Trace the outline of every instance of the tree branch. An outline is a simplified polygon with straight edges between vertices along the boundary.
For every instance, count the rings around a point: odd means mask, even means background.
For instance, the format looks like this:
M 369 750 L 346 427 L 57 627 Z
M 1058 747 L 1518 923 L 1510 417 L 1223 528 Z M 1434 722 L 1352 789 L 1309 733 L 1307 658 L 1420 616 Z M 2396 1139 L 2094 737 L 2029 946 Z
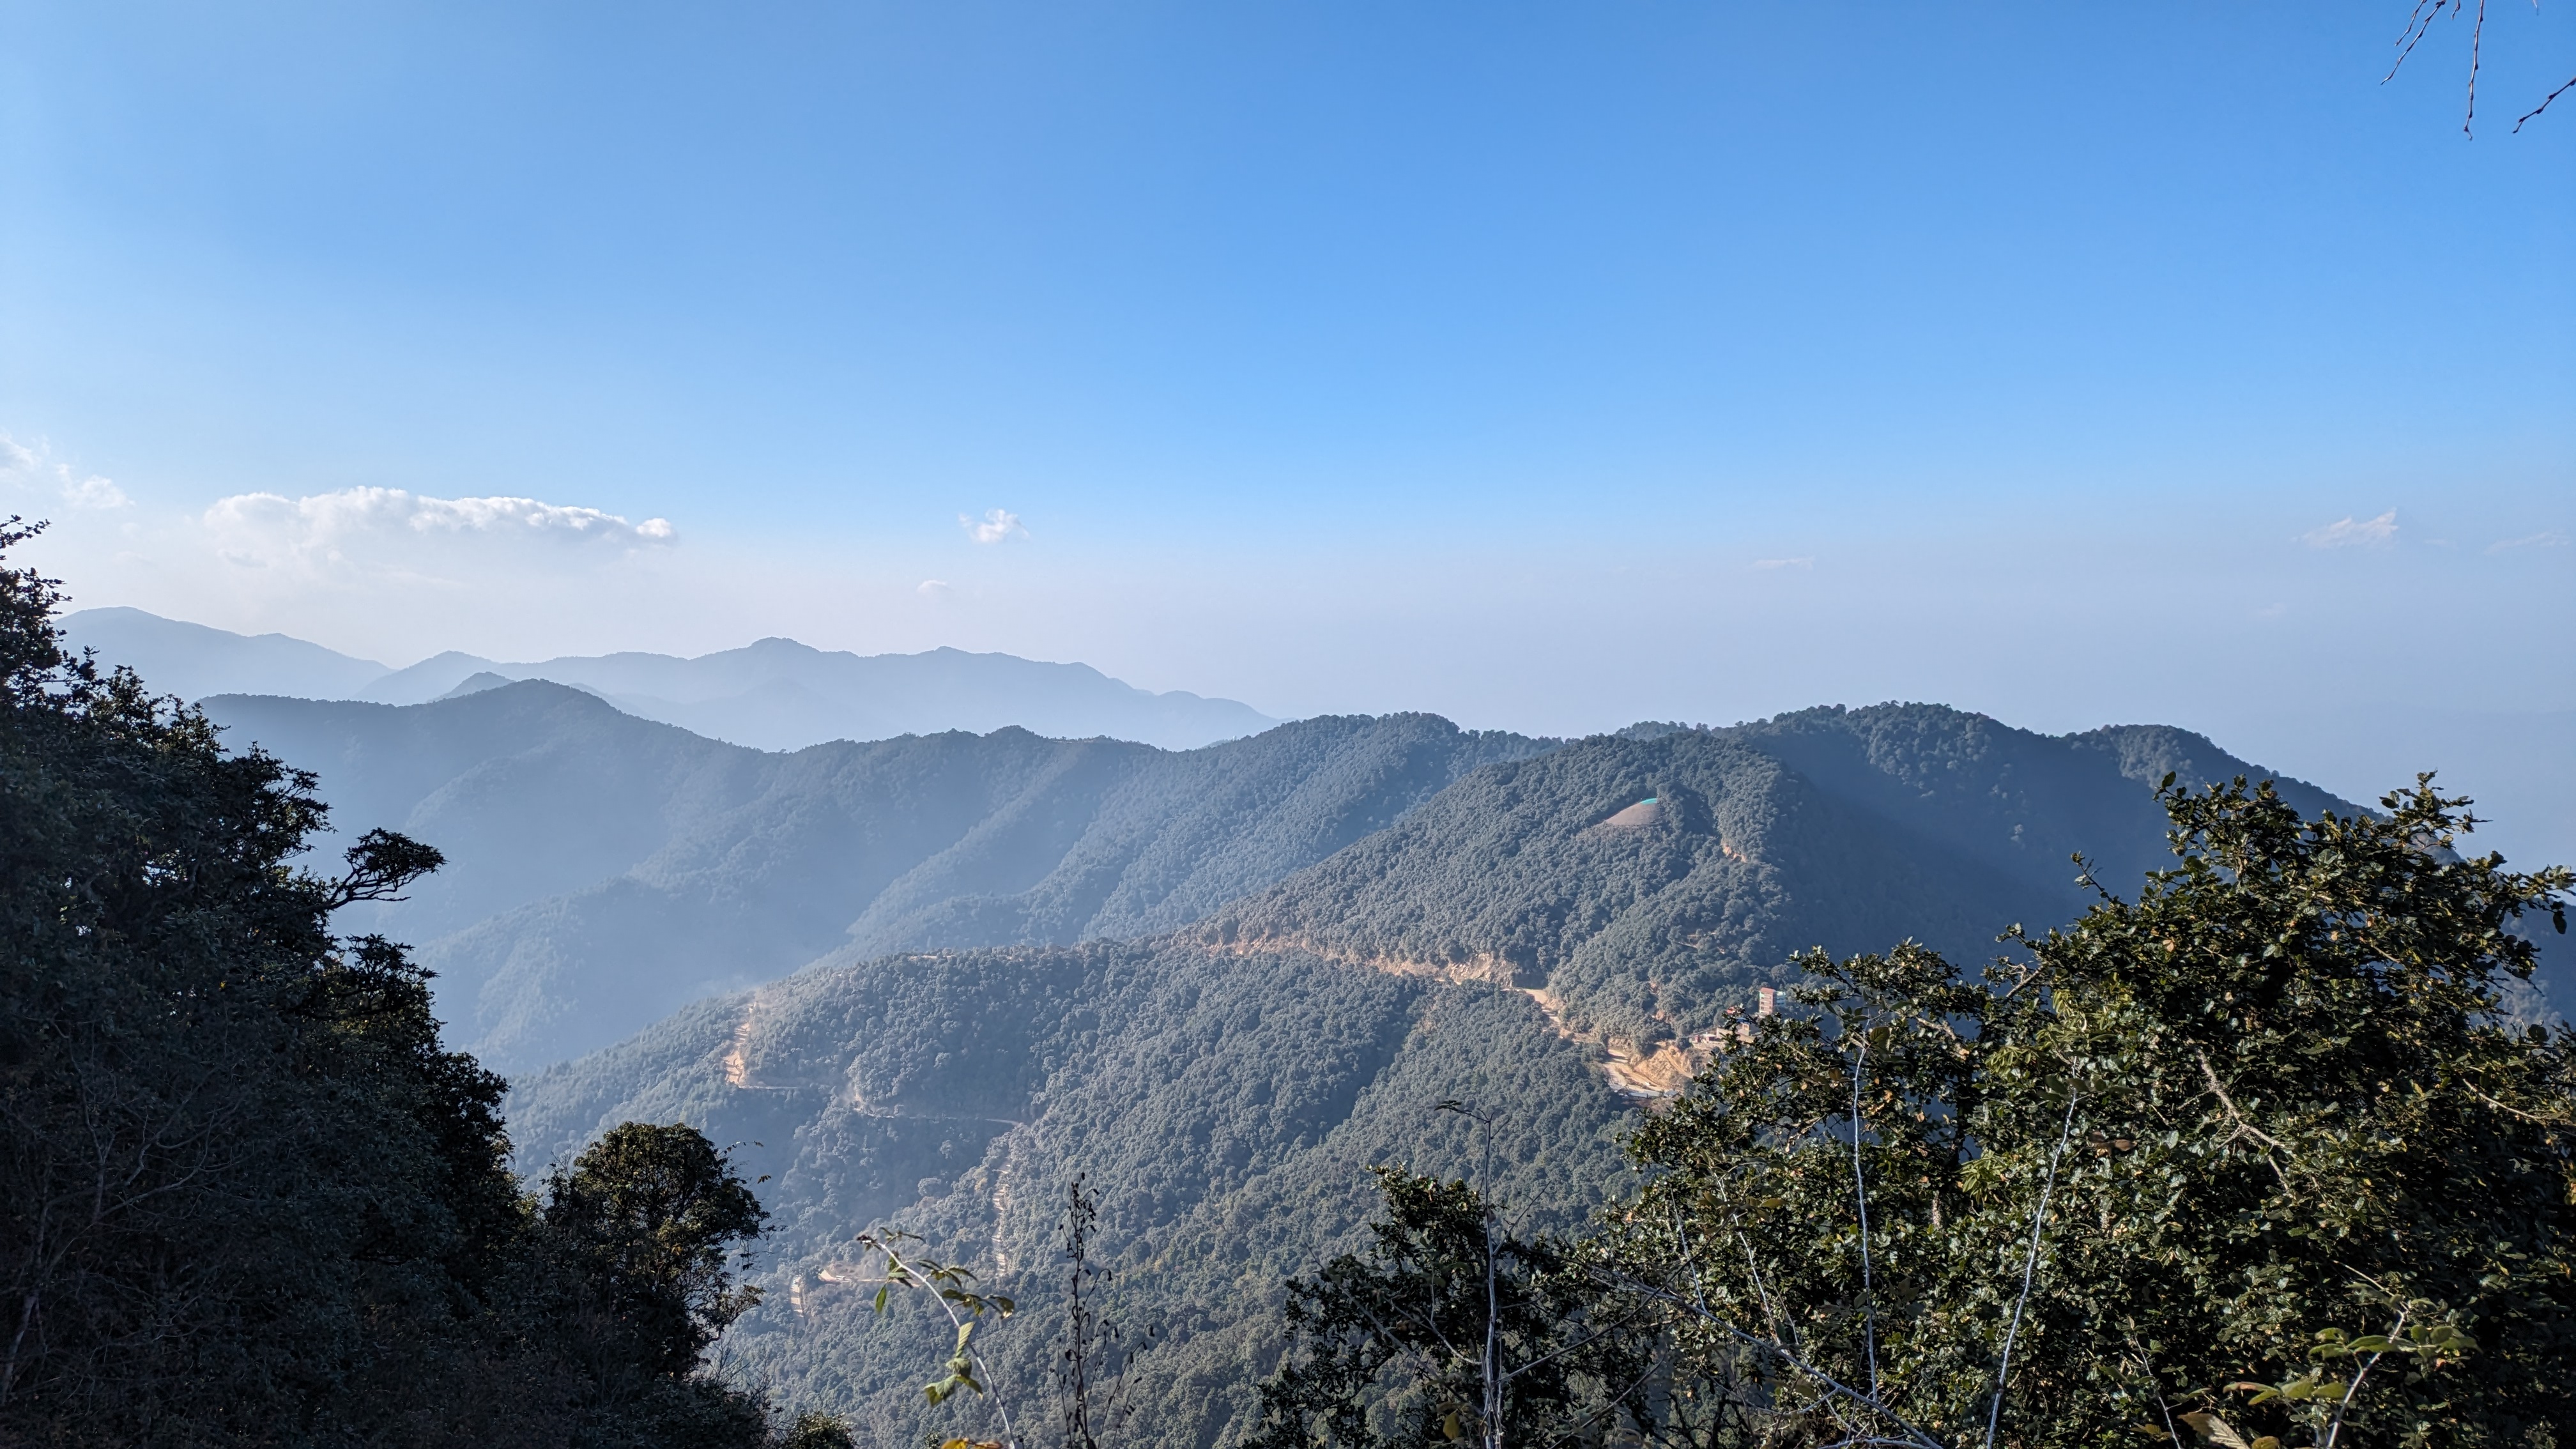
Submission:
M 2059 1142 L 2049 1157 L 2040 1198 L 2033 1216 L 2030 1245 L 2027 1253 L 2021 1288 L 2001 1351 L 1997 1379 L 1985 1441 L 1986 1449 L 1992 1449 L 1999 1425 L 2000 1411 L 2007 1387 L 2011 1353 L 2033 1284 L 2048 1204 L 2052 1194 L 2055 1169 L 2071 1137 L 2072 1121 L 2079 1095 L 2071 1088 Z

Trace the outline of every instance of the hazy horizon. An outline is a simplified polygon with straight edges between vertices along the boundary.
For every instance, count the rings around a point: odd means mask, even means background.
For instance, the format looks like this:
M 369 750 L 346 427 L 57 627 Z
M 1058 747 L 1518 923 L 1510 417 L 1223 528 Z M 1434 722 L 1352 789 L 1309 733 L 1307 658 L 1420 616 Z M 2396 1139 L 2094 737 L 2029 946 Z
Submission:
M 2502 9 L 2488 20 L 2475 139 L 2460 135 L 2467 32 L 2446 23 L 2383 85 L 2401 16 L 2312 2 L 2266 10 L 1719 11 L 1121 6 L 786 9 L 752 16 L 481 5 L 215 14 L 176 6 L 1 8 L 0 506 L 56 525 L 26 551 L 85 607 L 123 605 L 246 633 L 281 632 L 395 666 L 451 648 L 506 661 L 637 650 L 696 656 L 774 635 L 863 654 L 954 648 L 1085 663 L 1140 688 L 1239 700 L 1270 716 L 1427 709 L 1467 725 L 1571 736 L 1650 718 L 1733 722 L 1825 702 L 1940 701 L 2052 733 L 2143 720 L 2183 726 L 2346 793 L 2374 794 L 2424 767 L 2532 816 L 2524 848 L 2576 852 L 2563 724 L 2576 684 L 2559 641 L 2576 608 L 2576 105 L 2510 125 L 2576 65 L 2576 8 Z

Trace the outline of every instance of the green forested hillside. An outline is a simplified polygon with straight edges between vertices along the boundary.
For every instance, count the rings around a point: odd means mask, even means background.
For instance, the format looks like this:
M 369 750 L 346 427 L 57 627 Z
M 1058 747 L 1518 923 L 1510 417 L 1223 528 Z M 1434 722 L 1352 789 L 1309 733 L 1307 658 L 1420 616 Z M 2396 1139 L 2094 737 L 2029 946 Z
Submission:
M 853 942 L 867 954 L 1138 935 L 1183 923 L 1376 831 L 1476 766 L 1536 753 L 1551 743 L 1505 734 L 1463 732 L 1436 716 L 1325 717 L 1187 753 L 1110 740 L 1046 740 L 1019 728 L 822 745 L 789 754 L 760 754 L 626 715 L 582 691 L 534 680 L 410 708 L 234 696 L 208 702 L 234 746 L 257 743 L 319 774 L 342 829 L 397 828 L 446 850 L 455 865 L 408 902 L 381 907 L 367 925 L 419 943 L 421 959 L 440 974 L 440 1007 L 482 1057 L 504 1068 L 531 1067 L 611 1043 L 696 998 L 772 979 Z
M 1562 1223 L 1621 1177 L 1614 1139 L 1640 1119 L 1601 1072 L 1608 1036 L 1642 1042 L 1711 1024 L 1760 982 L 1791 983 L 1798 950 L 1883 948 L 1911 935 L 1979 960 L 2007 925 L 2070 919 L 2084 904 L 2068 852 L 2083 847 L 2116 885 L 2166 858 L 2156 778 L 2251 770 L 2193 735 L 2147 728 L 2051 739 L 1934 706 L 1812 712 L 1728 731 L 1645 728 L 1488 765 L 1321 862 L 1159 939 L 1058 949 L 868 956 L 856 943 L 822 967 L 682 1013 L 614 1049 L 521 1082 L 511 1108 L 525 1162 L 561 1155 L 620 1118 L 681 1119 L 752 1147 L 779 1223 L 768 1304 L 727 1342 L 744 1365 L 805 1401 L 854 1412 L 870 1442 L 889 1446 L 974 1427 L 973 1412 L 924 1404 L 920 1370 L 943 1356 L 926 1319 L 875 1319 L 844 1282 L 857 1273 L 853 1234 L 893 1221 L 1027 1301 L 1040 1320 L 1053 1291 L 1047 1234 L 1066 1181 L 1087 1173 L 1135 1312 L 1174 1331 L 1143 1369 L 1148 1444 L 1220 1443 L 1248 1427 L 1252 1384 L 1270 1366 L 1281 1277 L 1353 1245 L 1375 1202 L 1369 1165 L 1476 1173 L 1528 1219 Z M 1497 1109 L 1490 1178 L 1469 1123 L 1434 1110 L 1444 1098 Z M 1038 1349 L 1011 1363 L 1035 1383 Z
M 870 1446 L 989 1430 L 990 1399 L 931 1405 L 920 1392 L 953 1334 L 917 1300 L 870 1311 L 856 1234 L 896 1223 L 1024 1305 L 986 1340 L 1000 1387 L 1042 1399 L 1059 1281 L 1049 1238 L 1068 1181 L 1089 1180 L 1123 1317 L 1164 1337 L 1136 1370 L 1136 1443 L 1236 1443 L 1256 1413 L 1254 1386 L 1278 1362 L 1280 1283 L 1362 1243 L 1380 1163 L 1478 1180 L 1526 1226 L 1570 1225 L 1629 1181 L 1616 1143 L 1639 1122 L 1637 1065 L 1700 1063 L 1670 1047 L 1751 1005 L 1753 986 L 1796 982 L 1795 952 L 1879 950 L 1911 937 L 1974 963 L 2009 925 L 2068 921 L 2088 902 L 2070 852 L 2120 892 L 2169 859 L 2154 782 L 2268 774 L 2183 731 L 2138 726 L 2051 738 L 1933 705 L 1815 710 L 1723 730 L 1647 726 L 1570 745 L 1460 732 L 1432 716 L 1316 720 L 1186 755 L 1005 729 L 757 755 L 627 719 L 576 692 L 523 683 L 411 711 L 259 703 L 261 739 L 297 739 L 390 819 L 501 860 L 418 910 L 516 901 L 433 942 L 428 957 L 471 991 L 478 1033 L 520 1064 L 671 1012 L 622 1044 L 518 1081 L 508 1108 L 523 1171 L 566 1161 L 619 1121 L 684 1122 L 735 1148 L 773 1218 L 758 1278 L 768 1297 L 726 1336 L 727 1371 L 789 1405 L 845 1411 Z M 2351 809 L 2292 781 L 2282 794 L 2298 810 Z M 1444 1101 L 1492 1113 L 1489 1129 L 1439 1107 Z
M 1129 1315 L 1170 1335 L 1140 1370 L 1140 1443 L 1207 1444 L 1251 1412 L 1254 1384 L 1276 1351 L 1278 1283 L 1355 1240 L 1375 1200 L 1366 1167 L 1391 1160 L 1482 1176 L 1485 1140 L 1438 1103 L 1455 1098 L 1498 1108 L 1496 1178 L 1532 1225 L 1569 1227 L 1623 1178 L 1613 1139 L 1628 1114 L 1579 1045 L 1561 1039 L 1521 992 L 1354 970 L 1295 952 L 1228 955 L 1168 942 L 897 957 L 804 973 L 754 993 L 694 1007 L 616 1048 L 523 1082 L 512 1102 L 524 1162 L 567 1154 L 608 1122 L 681 1118 L 743 1148 L 775 1216 L 764 1303 L 726 1342 L 740 1368 L 800 1403 L 847 1411 L 868 1445 L 906 1445 L 978 1425 L 979 1404 L 932 1410 L 919 1393 L 924 1368 L 945 1356 L 947 1329 L 911 1303 L 880 1320 L 856 1287 L 856 1231 L 895 1219 L 1023 1301 L 1023 1322 L 995 1336 L 1008 1379 L 1041 1383 L 1055 1286 L 1051 1236 L 1066 1181 L 1082 1172 L 1102 1202 L 1102 1244 L 1123 1278 Z
M 2183 731 L 2142 726 L 2051 738 L 1940 706 L 1818 709 L 1724 730 L 1638 729 L 1478 772 L 1394 827 L 1216 914 L 1199 931 L 1210 944 L 1279 943 L 1366 962 L 1494 971 L 1523 986 L 1551 989 L 1574 1026 L 1644 1041 L 1711 1027 L 1726 1008 L 1752 1006 L 1754 986 L 1788 984 L 1783 962 L 1818 944 L 1841 954 L 1916 938 L 1960 959 L 1979 960 L 2009 925 L 2066 919 L 2086 898 L 2069 855 L 2082 850 L 2114 888 L 2137 880 L 2164 856 L 2164 822 L 2152 786 L 2169 769 L 2189 783 L 2264 772 Z M 2289 781 L 2288 798 L 2309 811 L 2339 802 Z

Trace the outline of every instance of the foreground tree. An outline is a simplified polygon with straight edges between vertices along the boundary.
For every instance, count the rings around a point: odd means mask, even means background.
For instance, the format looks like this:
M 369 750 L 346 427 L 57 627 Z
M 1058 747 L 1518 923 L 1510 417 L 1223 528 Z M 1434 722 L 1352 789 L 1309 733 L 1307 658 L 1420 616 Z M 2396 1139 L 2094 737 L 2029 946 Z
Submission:
M 627 1123 L 611 1130 L 550 1180 L 544 1222 L 554 1243 L 579 1264 L 579 1277 L 598 1307 L 616 1321 L 639 1370 L 662 1375 L 686 1373 L 721 1332 L 758 1301 L 758 1291 L 734 1283 L 728 1257 L 735 1246 L 759 1236 L 767 1213 L 709 1140 L 690 1127 Z
M 55 587 L 27 570 L 0 568 L 0 1445 L 761 1445 L 770 1431 L 759 1405 L 699 1373 L 699 1352 L 745 1300 L 723 1268 L 727 1249 L 759 1228 L 758 1205 L 710 1145 L 689 1128 L 622 1128 L 556 1180 L 550 1202 L 528 1200 L 509 1170 L 499 1079 L 440 1043 L 425 974 L 387 940 L 333 936 L 331 913 L 355 901 L 389 898 L 440 861 L 429 847 L 380 831 L 359 838 L 335 876 L 297 870 L 293 861 L 327 819 L 311 776 L 258 753 L 228 754 L 203 716 L 61 652 L 53 626 Z M 833 1425 L 808 1419 L 802 1443 L 827 1444 Z M 0 528 L 0 551 L 30 536 L 14 522 Z
M 1392 1177 L 1379 1250 L 1291 1288 L 1292 1356 L 1266 1393 L 1273 1444 L 1581 1440 L 1609 1433 L 1693 1444 L 1972 1446 L 2460 1444 L 2549 1448 L 2576 1430 L 2566 1382 L 2576 1358 L 2576 1037 L 2508 1023 L 2498 987 L 2533 970 L 2532 930 L 2563 930 L 2567 870 L 2520 873 L 2456 850 L 2471 818 L 2423 780 L 2370 817 L 2304 821 L 2265 787 L 2182 792 L 2165 783 L 2179 865 L 2042 938 L 2014 934 L 2021 960 L 1972 981 L 1918 946 L 1841 962 L 1810 958 L 1801 1012 L 1771 1019 L 1631 1143 L 1647 1185 L 1561 1254 L 1528 1253 L 1499 1275 L 1498 1304 L 1550 1305 L 1513 1329 L 1521 1362 L 1603 1365 L 1482 1421 L 1450 1419 L 1474 1375 L 1451 1343 L 1478 1323 L 1473 1195 Z
M 387 942 L 334 940 L 327 919 L 340 904 L 388 896 L 438 861 L 434 852 L 387 834 L 361 839 L 337 880 L 294 871 L 287 862 L 324 818 L 310 778 L 261 755 L 226 755 L 204 718 L 61 653 L 50 622 L 55 590 L 27 570 L 0 570 L 0 1230 L 0 1277 L 9 1296 L 0 1338 L 0 1424 L 81 1441 L 148 1443 L 176 1424 L 207 1434 L 321 1431 L 344 1410 L 338 1390 L 376 1376 L 443 1335 L 457 1300 L 474 1295 L 521 1215 L 497 1112 L 501 1081 L 439 1046 L 423 975 Z M 29 536 L 14 524 L 0 531 L 0 549 Z
M 1487 1447 L 1595 1438 L 1608 1426 L 1616 1394 L 1597 1391 L 1604 1376 L 1619 1377 L 1615 1351 L 1629 1342 L 1594 1321 L 1589 1307 L 1600 1298 L 1567 1272 L 1563 1246 L 1510 1232 L 1495 1205 L 1468 1186 L 1380 1168 L 1385 1210 L 1366 1252 L 1337 1259 L 1312 1278 L 1288 1284 L 1285 1323 L 1299 1350 L 1262 1389 L 1262 1425 L 1255 1449 L 1299 1449 L 1320 1443 L 1365 1446 L 1463 1441 Z
M 760 1235 L 766 1213 L 714 1144 L 689 1126 L 627 1123 L 610 1130 L 566 1168 L 551 1174 L 529 1254 L 535 1289 L 514 1303 L 512 1317 L 577 1355 L 579 1407 L 595 1443 L 758 1445 L 764 1440 L 765 1416 L 758 1402 L 697 1372 L 702 1355 L 721 1333 L 759 1300 L 757 1290 L 737 1283 L 732 1270 L 735 1250 Z M 818 1433 L 809 1417 L 793 1433 Z
M 1775 1442 L 2100 1444 L 2120 1435 L 2338 1443 L 2541 1444 L 2568 1425 L 2566 1369 L 2576 1356 L 2576 1059 L 2567 1030 L 2511 1029 L 2498 1011 L 2500 981 L 2532 972 L 2531 927 L 2564 929 L 2565 869 L 2522 874 L 2455 852 L 2469 817 L 2425 783 L 2384 801 L 2385 816 L 2304 821 L 2266 788 L 2183 793 L 2166 783 L 2179 867 L 2025 946 L 2026 963 L 1969 983 L 1927 950 L 1811 964 L 1806 1016 L 1775 1021 L 1634 1144 L 1653 1180 L 1593 1247 L 1597 1280 L 1665 1307 L 1674 1339 L 1765 1393 Z

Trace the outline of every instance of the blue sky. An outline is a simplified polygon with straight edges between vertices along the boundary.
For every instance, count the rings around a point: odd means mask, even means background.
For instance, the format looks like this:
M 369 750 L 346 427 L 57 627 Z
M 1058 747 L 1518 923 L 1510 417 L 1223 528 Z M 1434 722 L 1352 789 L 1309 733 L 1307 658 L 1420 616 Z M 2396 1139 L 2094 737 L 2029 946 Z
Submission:
M 2338 3 L 1989 6 L 1629 4 L 53 5 L 0 2 L 0 477 L 10 508 L 58 520 L 41 556 L 79 595 L 247 630 L 279 629 L 398 664 L 447 646 L 518 657 L 630 647 L 693 653 L 775 633 L 865 651 L 952 645 L 1089 661 L 1141 684 L 1239 696 L 1275 714 L 1427 707 L 1475 724 L 1576 732 L 1646 716 L 1728 720 L 1824 700 L 1944 699 L 2046 729 L 2169 719 L 2353 790 L 2430 762 L 2508 782 L 2531 760 L 2493 743 L 2576 700 L 2576 109 L 2511 133 L 2512 117 L 2576 70 L 2576 3 L 2495 9 L 2474 140 L 2459 131 L 2467 31 L 2448 22 L 2383 86 L 2403 7 Z

